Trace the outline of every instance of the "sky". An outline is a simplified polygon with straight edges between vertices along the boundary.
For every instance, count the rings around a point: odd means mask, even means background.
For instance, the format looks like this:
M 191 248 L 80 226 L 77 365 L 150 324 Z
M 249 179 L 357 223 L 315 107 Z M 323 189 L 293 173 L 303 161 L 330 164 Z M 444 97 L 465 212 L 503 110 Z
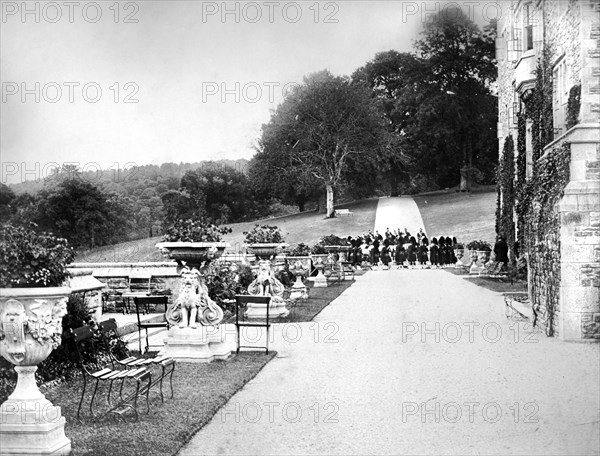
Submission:
M 337 75 L 348 75 L 374 57 L 376 53 L 392 49 L 408 53 L 431 12 L 444 11 L 444 2 L 361 1 L 237 2 L 170 1 L 22 2 L 1 0 L 0 77 L 3 87 L 0 111 L 0 148 L 3 184 L 46 177 L 56 166 L 72 162 L 87 170 L 125 168 L 136 165 L 209 160 L 251 158 L 263 124 L 268 122 L 272 111 L 282 101 L 284 93 L 310 73 L 326 69 Z M 465 2 L 473 19 L 497 15 L 494 7 L 485 9 L 484 3 Z

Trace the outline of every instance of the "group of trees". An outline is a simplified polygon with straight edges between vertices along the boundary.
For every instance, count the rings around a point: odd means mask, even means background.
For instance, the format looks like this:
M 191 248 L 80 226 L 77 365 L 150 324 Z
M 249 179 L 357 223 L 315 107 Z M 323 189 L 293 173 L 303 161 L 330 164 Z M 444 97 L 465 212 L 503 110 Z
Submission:
M 250 176 L 260 192 L 270 191 L 286 202 L 303 206 L 326 191 L 328 217 L 333 215 L 334 193 L 341 192 L 355 196 L 364 196 L 380 190 L 397 196 L 400 184 L 405 190 L 420 182 L 419 190 L 451 187 L 460 184 L 461 190 L 468 190 L 473 180 L 485 183 L 493 182 L 498 154 L 495 134 L 497 119 L 497 98 L 493 92 L 497 72 L 494 58 L 496 29 L 493 22 L 481 30 L 464 15 L 444 15 L 426 24 L 421 39 L 415 43 L 416 53 L 381 52 L 349 77 L 339 77 L 324 71 L 307 76 L 299 87 L 286 98 L 263 127 L 256 154 L 250 164 Z
M 266 205 L 253 201 L 253 191 L 244 173 L 233 168 L 233 164 L 208 162 L 193 164 L 169 164 L 132 167 L 118 175 L 109 170 L 92 173 L 84 173 L 76 166 L 68 165 L 42 180 L 29 182 L 34 191 L 26 192 L 28 181 L 15 187 L 22 192 L 18 193 L 4 184 L 0 184 L 0 215 L 2 222 L 27 226 L 32 225 L 43 231 L 49 231 L 66 238 L 76 247 L 87 248 L 162 234 L 164 228 L 181 218 L 205 216 L 221 223 L 228 223 L 259 216 Z

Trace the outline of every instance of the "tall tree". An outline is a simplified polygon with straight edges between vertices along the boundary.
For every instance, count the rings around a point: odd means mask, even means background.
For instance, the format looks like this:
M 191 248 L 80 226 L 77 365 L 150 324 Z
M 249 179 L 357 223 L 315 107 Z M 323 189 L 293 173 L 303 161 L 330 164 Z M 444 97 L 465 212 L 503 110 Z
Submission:
M 409 118 L 407 107 L 397 102 L 407 90 L 413 90 L 417 83 L 421 68 L 421 62 L 413 55 L 392 50 L 376 54 L 374 58 L 366 64 L 355 71 L 352 76 L 353 82 L 364 84 L 371 88 L 374 96 L 380 101 L 386 118 L 390 137 L 387 148 L 381 149 L 377 162 L 379 172 L 388 183 L 391 196 L 398 196 L 398 183 L 407 178 L 410 165 L 413 161 L 411 154 L 411 148 L 403 135 Z
M 411 127 L 412 138 L 425 138 L 433 132 L 433 144 L 442 150 L 442 154 L 454 164 L 449 168 L 457 168 L 457 161 L 462 161 L 461 172 L 461 190 L 469 188 L 476 168 L 490 176 L 497 157 L 497 141 L 495 135 L 497 120 L 497 99 L 494 93 L 493 85 L 497 76 L 495 53 L 496 23 L 492 22 L 481 31 L 465 14 L 450 15 L 441 13 L 436 19 L 427 23 L 420 39 L 415 44 L 423 63 L 418 90 L 420 96 L 415 97 L 420 104 L 419 113 Z M 427 140 L 420 143 L 422 152 L 430 145 Z
M 336 188 L 344 182 L 344 174 L 350 159 L 370 161 L 385 144 L 385 133 L 383 116 L 379 105 L 371 96 L 370 90 L 362 85 L 351 84 L 349 78 L 334 76 L 326 70 L 304 77 L 303 84 L 290 94 L 286 98 L 273 114 L 269 123 L 263 126 L 262 142 L 265 143 L 273 139 L 291 160 L 292 166 L 297 172 L 310 174 L 325 187 L 326 193 L 327 217 L 334 217 L 334 193 Z

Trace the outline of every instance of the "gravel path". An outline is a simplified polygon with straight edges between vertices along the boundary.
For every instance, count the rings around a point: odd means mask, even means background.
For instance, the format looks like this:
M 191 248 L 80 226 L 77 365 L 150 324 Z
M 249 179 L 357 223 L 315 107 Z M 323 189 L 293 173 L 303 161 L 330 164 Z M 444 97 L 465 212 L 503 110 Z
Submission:
M 389 197 L 387 198 L 381 198 L 378 203 L 374 230 L 379 231 L 382 235 L 388 228 L 392 231 L 397 229 L 404 230 L 405 227 L 412 235 L 416 235 L 420 229 L 426 230 L 418 207 L 412 197 Z
M 280 354 L 227 403 L 180 453 L 184 455 L 217 454 L 407 454 L 566 455 L 599 454 L 599 345 L 566 343 L 537 334 L 523 325 L 505 320 L 502 297 L 442 270 L 369 271 L 310 323 L 278 326 L 273 346 Z

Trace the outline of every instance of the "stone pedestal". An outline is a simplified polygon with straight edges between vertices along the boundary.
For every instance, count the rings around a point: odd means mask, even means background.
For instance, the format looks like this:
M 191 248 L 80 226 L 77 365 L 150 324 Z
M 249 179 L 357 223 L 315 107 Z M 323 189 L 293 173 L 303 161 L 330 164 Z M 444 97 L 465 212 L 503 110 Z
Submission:
M 64 431 L 65 419 L 61 414 L 61 408 L 54 405 L 44 397 L 37 387 L 34 375 L 38 366 L 14 366 L 18 374 L 18 381 L 15 390 L 0 407 L 0 455 L 68 455 L 71 451 L 71 442 L 65 435 Z
M 273 319 L 286 316 L 289 314 L 289 310 L 286 308 L 286 304 L 284 300 L 280 298 L 277 300 L 275 295 L 271 300 L 269 306 L 269 318 Z M 266 319 L 267 306 L 266 304 L 254 303 L 248 303 L 247 308 L 245 315 L 247 319 Z
M 168 337 L 164 340 L 165 346 L 160 354 L 170 357 L 180 362 L 206 363 L 215 360 L 224 360 L 230 357 L 232 353 L 235 349 L 235 345 L 227 341 L 219 327 L 214 327 L 200 326 L 196 328 L 187 327 L 181 328 L 175 326 L 170 329 L 168 333 Z

